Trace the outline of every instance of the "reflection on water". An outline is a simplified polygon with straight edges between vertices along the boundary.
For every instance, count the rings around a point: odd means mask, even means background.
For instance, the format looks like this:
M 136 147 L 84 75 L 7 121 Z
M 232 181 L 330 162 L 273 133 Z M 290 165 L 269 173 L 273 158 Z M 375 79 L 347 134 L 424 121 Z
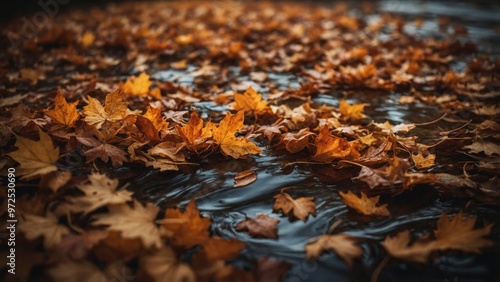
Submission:
M 174 204 L 185 205 L 192 197 L 196 197 L 199 210 L 212 218 L 212 231 L 220 236 L 235 238 L 248 243 L 242 259 L 234 263 L 245 266 L 245 257 L 249 259 L 266 256 L 288 261 L 294 264 L 293 269 L 283 278 L 287 281 L 328 281 L 369 280 L 369 270 L 375 268 L 384 254 L 379 243 L 385 236 L 409 228 L 414 234 L 421 235 L 433 230 L 441 212 L 454 213 L 464 204 L 461 200 L 443 199 L 432 189 L 411 192 L 388 202 L 393 215 L 385 219 L 368 221 L 347 210 L 337 191 L 355 190 L 358 184 L 347 175 L 340 180 L 331 170 L 310 166 L 300 165 L 284 168 L 284 164 L 297 160 L 289 156 L 275 156 L 269 148 L 262 148 L 265 152 L 249 161 L 245 160 L 213 159 L 189 170 L 179 173 L 164 173 L 154 172 L 133 181 L 143 190 L 135 192 L 142 197 L 164 207 Z M 388 1 L 380 3 L 382 10 L 429 19 L 419 31 L 409 26 L 405 27 L 408 32 L 427 35 L 439 32 L 434 20 L 438 14 L 463 18 L 469 30 L 469 37 L 480 41 L 499 42 L 499 36 L 484 27 L 492 22 L 500 22 L 499 12 L 462 4 L 451 4 L 422 3 L 415 1 Z M 483 281 L 497 275 L 498 259 L 493 252 L 485 255 L 457 254 L 450 256 L 442 256 L 432 263 L 419 269 L 403 262 L 393 262 L 385 266 L 392 271 L 386 271 L 381 281 L 399 281 L 409 278 L 430 281 L 443 281 L 444 277 L 436 277 L 437 270 L 448 277 L 460 275 Z M 360 92 L 347 97 L 347 101 L 367 103 L 366 114 L 376 122 L 389 121 L 393 124 L 404 123 L 421 123 L 437 119 L 441 114 L 434 106 L 425 104 L 401 105 L 397 101 L 401 93 L 395 93 L 391 96 L 370 94 Z M 364 256 L 356 266 L 357 271 L 352 271 L 334 254 L 323 254 L 317 262 L 304 261 L 304 247 L 308 239 L 325 234 L 332 224 L 338 220 L 342 221 L 335 231 L 349 234 L 366 240 L 361 243 L 364 250 Z M 309 217 L 308 222 L 292 221 L 278 213 L 272 213 L 273 198 L 283 188 L 293 196 L 314 196 L 317 207 L 317 217 Z M 235 231 L 235 226 L 247 216 L 253 217 L 259 213 L 266 213 L 281 220 L 278 225 L 279 240 L 272 240 L 251 238 L 247 233 Z M 158 72 L 153 78 L 174 81 L 182 85 L 191 85 L 195 78 L 189 74 L 196 69 L 191 67 L 184 71 L 168 70 Z M 301 77 L 291 74 L 270 73 L 268 79 L 276 84 L 280 90 L 299 87 Z M 256 170 L 258 177 L 257 181 L 243 188 L 233 188 L 233 180 L 236 173 L 246 169 Z M 500 211 L 497 207 L 479 206 L 470 206 L 468 211 L 490 222 L 498 222 Z M 414 133 L 427 139 L 418 141 L 431 143 L 439 137 L 436 133 L 436 127 L 448 128 L 450 124 L 438 123 L 430 127 L 417 128 Z M 329 95 L 318 95 L 312 100 L 316 103 L 337 106 L 341 93 Z M 206 113 L 213 111 L 222 112 L 228 110 L 228 106 L 217 106 L 212 102 L 196 102 L 197 109 Z M 251 81 L 249 75 L 239 74 L 238 68 L 232 68 L 231 75 L 240 82 Z M 494 227 L 493 238 L 500 239 L 500 228 L 498 224 Z M 458 70 L 466 67 L 462 61 L 454 66 Z M 268 89 L 260 87 L 259 92 L 267 94 Z M 443 164 L 454 160 L 439 160 Z M 483 47 L 493 50 L 497 47 Z

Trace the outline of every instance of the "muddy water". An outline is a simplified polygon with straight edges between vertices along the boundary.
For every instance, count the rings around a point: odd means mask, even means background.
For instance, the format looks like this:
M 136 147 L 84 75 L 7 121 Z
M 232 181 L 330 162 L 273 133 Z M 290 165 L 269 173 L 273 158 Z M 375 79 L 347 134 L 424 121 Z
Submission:
M 212 218 L 212 232 L 220 236 L 238 239 L 247 243 L 243 256 L 233 263 L 250 268 L 252 259 L 265 256 L 293 263 L 292 269 L 282 277 L 286 281 L 327 281 L 366 280 L 384 257 L 385 253 L 379 243 L 386 236 L 408 228 L 418 236 L 433 230 L 441 212 L 455 214 L 467 204 L 463 199 L 443 198 L 431 187 L 422 187 L 391 199 L 384 195 L 382 200 L 389 203 L 392 216 L 381 220 L 368 220 L 348 210 L 341 200 L 338 191 L 356 190 L 359 184 L 351 179 L 353 175 L 324 166 L 295 165 L 284 167 L 289 163 L 297 160 L 300 156 L 285 156 L 273 152 L 270 148 L 262 146 L 264 153 L 249 160 L 231 160 L 224 158 L 213 158 L 197 167 L 177 173 L 150 172 L 133 180 L 133 186 L 142 188 L 135 194 L 164 208 L 175 203 L 183 207 L 194 195 L 201 213 Z M 469 28 L 468 40 L 479 42 L 479 49 L 494 56 L 500 55 L 499 47 L 500 38 L 490 25 L 500 24 L 499 9 L 469 4 L 424 4 L 413 1 L 387 1 L 380 4 L 382 10 L 410 17 L 419 16 L 426 20 L 421 30 L 412 30 L 409 25 L 406 31 L 421 36 L 440 36 L 435 20 L 438 16 L 445 15 Z M 449 252 L 426 265 L 417 265 L 391 260 L 382 271 L 379 281 L 401 281 L 405 280 L 434 281 L 500 281 L 500 248 L 495 247 L 480 255 Z M 348 96 L 347 101 L 369 103 L 365 113 L 376 122 L 389 121 L 393 124 L 404 123 L 420 123 L 434 120 L 442 115 L 441 111 L 433 105 L 418 104 L 402 105 L 396 101 L 402 93 L 387 95 L 359 92 Z M 304 246 L 310 238 L 325 234 L 335 222 L 334 233 L 347 233 L 360 238 L 364 254 L 351 270 L 334 254 L 323 254 L 317 262 L 305 261 Z M 293 196 L 314 196 L 317 209 L 317 217 L 309 217 L 308 222 L 292 221 L 278 213 L 272 213 L 273 196 L 283 189 Z M 235 231 L 235 226 L 247 216 L 253 217 L 258 213 L 266 213 L 278 219 L 279 240 L 255 239 L 244 233 Z M 437 147 L 439 163 L 433 170 L 440 170 L 459 174 L 465 159 L 456 146 Z M 500 208 L 477 204 L 468 207 L 468 213 L 477 215 L 484 220 L 497 223 L 493 230 L 493 238 L 500 243 Z M 461 124 L 442 121 L 430 126 L 424 126 L 412 131 L 412 135 L 422 136 L 418 142 L 430 144 L 439 139 L 439 130 L 449 130 Z M 194 79 L 188 75 L 192 68 L 185 71 L 159 71 L 154 78 L 191 85 Z M 297 87 L 302 79 L 299 74 L 276 74 L 268 76 L 281 89 Z M 243 188 L 233 188 L 233 180 L 236 173 L 246 169 L 256 170 L 258 177 L 257 181 Z M 208 102 L 201 102 L 194 105 L 208 116 L 214 112 L 225 112 L 229 108 Z M 314 103 L 337 106 L 342 93 L 315 96 Z M 236 68 L 231 72 L 238 81 L 250 81 L 249 77 L 239 74 Z M 266 94 L 268 89 L 254 83 L 259 92 Z M 463 69 L 466 63 L 456 62 L 457 70 Z

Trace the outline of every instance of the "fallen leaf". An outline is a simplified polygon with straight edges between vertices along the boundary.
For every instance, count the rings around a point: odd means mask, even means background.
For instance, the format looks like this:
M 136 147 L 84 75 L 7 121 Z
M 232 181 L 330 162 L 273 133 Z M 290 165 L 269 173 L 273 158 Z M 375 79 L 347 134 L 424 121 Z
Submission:
M 169 246 L 165 246 L 153 253 L 142 255 L 139 260 L 139 265 L 140 269 L 147 273 L 148 279 L 149 281 L 166 282 L 193 282 L 197 280 L 194 273 L 190 266 L 178 261 L 177 256 L 173 250 Z
M 293 216 L 301 220 L 306 221 L 309 214 L 316 216 L 316 212 L 315 205 L 313 201 L 314 197 L 302 197 L 294 199 L 287 193 L 281 193 L 274 196 L 276 200 L 272 210 L 277 211 L 282 210 L 284 214 L 288 214 L 293 211 Z
M 162 116 L 161 111 L 159 108 L 151 107 L 153 106 L 148 106 L 148 110 L 147 111 L 143 116 L 151 121 L 158 132 L 165 130 L 169 129 L 168 128 L 169 123 L 164 120 Z
M 183 139 L 186 143 L 188 148 L 193 151 L 198 152 L 206 148 L 210 144 L 207 142 L 205 142 L 207 139 L 212 137 L 216 127 L 210 121 L 203 127 L 203 120 L 198 117 L 197 113 L 193 111 L 191 114 L 190 120 L 182 127 L 177 125 L 176 128 L 179 133 Z
M 263 238 L 278 239 L 278 232 L 277 225 L 279 222 L 279 220 L 268 216 L 267 214 L 257 214 L 255 218 L 250 217 L 243 221 L 238 224 L 235 229 L 238 231 L 248 231 L 251 237 Z
M 358 212 L 364 215 L 390 216 L 390 212 L 387 209 L 387 204 L 381 205 L 382 206 L 377 206 L 379 200 L 379 196 L 368 198 L 364 192 L 361 192 L 361 197 L 359 197 L 355 194 L 350 191 L 346 192 L 348 193 L 339 192 L 340 196 L 343 198 L 343 202 L 348 206 L 354 209 Z
M 26 214 L 24 215 L 24 219 L 19 222 L 18 228 L 24 235 L 28 240 L 33 240 L 41 236 L 43 237 L 43 244 L 45 248 L 49 249 L 57 247 L 60 243 L 63 236 L 70 233 L 70 229 L 64 225 L 59 224 L 59 220 L 57 216 L 53 213 L 47 212 L 46 216 L 41 216 Z
M 110 281 L 108 277 L 94 264 L 88 261 L 72 262 L 74 261 L 67 261 L 50 268 L 48 272 L 54 281 L 59 282 L 67 281 L 70 282 L 89 281 L 102 282 L 106 282 Z
M 215 140 L 220 146 L 223 153 L 236 159 L 245 156 L 249 154 L 257 154 L 262 152 L 257 146 L 249 140 L 245 138 L 241 137 L 236 137 L 235 135 L 237 131 L 243 128 L 244 115 L 244 111 L 240 111 L 236 114 L 232 115 L 228 112 L 225 117 L 220 123 L 218 127 L 214 131 L 213 136 Z
M 132 200 L 133 193 L 125 189 L 127 185 L 124 186 L 117 190 L 119 182 L 118 179 L 110 179 L 105 174 L 93 173 L 88 177 L 89 183 L 75 185 L 86 195 L 77 197 L 73 197 L 68 200 L 71 202 L 70 209 L 74 212 L 82 212 L 85 214 L 107 205 L 114 205 L 123 204 Z
M 341 100 L 339 104 L 339 111 L 342 116 L 349 120 L 357 120 L 367 117 L 362 113 L 366 104 L 356 104 L 350 105 L 347 101 L 343 100 Z
M 245 243 L 239 241 L 235 239 L 231 238 L 227 240 L 223 238 L 217 237 L 211 237 L 207 239 L 209 240 L 204 241 L 202 245 L 203 249 L 203 254 L 207 260 L 213 262 L 219 260 L 228 260 L 237 257 L 241 250 L 245 247 Z
M 99 130 L 106 121 L 110 121 L 115 122 L 121 120 L 126 116 L 127 110 L 127 102 L 122 102 L 122 98 L 118 90 L 116 90 L 106 96 L 104 108 L 98 100 L 89 96 L 88 99 L 89 104 L 84 107 L 85 120 L 88 124 L 93 125 Z
M 426 262 L 428 257 L 436 248 L 434 243 L 420 242 L 418 241 L 410 245 L 410 232 L 407 230 L 399 233 L 396 236 L 392 237 L 387 236 L 382 244 L 388 253 L 393 257 L 404 260 L 423 263 Z
M 43 175 L 57 170 L 58 169 L 55 163 L 59 158 L 59 148 L 54 146 L 52 141 L 48 134 L 44 133 L 40 128 L 38 128 L 40 140 L 36 141 L 16 135 L 16 141 L 15 145 L 19 149 L 15 151 L 7 154 L 20 164 L 20 166 L 15 173 L 23 177 L 22 179 L 30 178 Z
M 137 77 L 131 78 L 133 79 L 128 79 L 122 88 L 124 94 L 137 96 L 146 97 L 149 95 L 149 90 L 152 84 L 151 80 L 150 82 L 150 77 L 147 73 L 143 72 Z
M 393 125 L 388 121 L 387 121 L 383 123 L 371 123 L 374 125 L 378 128 L 382 130 L 382 132 L 387 134 L 394 133 L 394 134 L 399 133 L 407 133 L 411 130 L 416 127 L 414 124 L 408 124 L 402 123 L 397 125 Z
M 257 114 L 263 113 L 270 109 L 267 102 L 263 101 L 262 95 L 258 93 L 250 86 L 243 94 L 234 93 L 235 102 L 231 103 L 230 106 L 237 111 L 241 111 L 242 110 L 248 112 L 253 112 Z
M 129 161 L 126 157 L 126 152 L 119 148 L 113 145 L 103 143 L 89 150 L 85 151 L 84 156 L 85 154 L 87 163 L 91 162 L 98 158 L 99 158 L 106 163 L 110 160 L 112 161 L 112 166 L 115 167 L 121 166 L 123 163 Z
M 184 246 L 190 248 L 203 243 L 209 238 L 209 232 L 211 224 L 211 219 L 208 217 L 202 217 L 199 212 L 193 199 L 186 207 L 186 208 L 183 214 L 179 209 L 170 208 L 166 210 L 165 217 L 163 221 L 163 226 L 174 234 L 171 237 L 172 242 L 176 245 Z
M 146 248 L 154 247 L 159 248 L 163 244 L 161 239 L 159 230 L 155 222 L 159 209 L 159 208 L 148 202 L 144 207 L 139 201 L 134 200 L 133 208 L 125 204 L 108 206 L 109 212 L 107 213 L 95 215 L 93 225 L 108 225 L 107 230 L 120 231 L 123 238 L 139 238 Z
M 417 155 L 413 154 L 411 156 L 415 166 L 416 167 L 414 168 L 421 169 L 429 168 L 435 165 L 434 160 L 435 162 L 436 155 L 434 154 L 430 154 L 430 153 L 426 156 L 424 157 L 421 151 Z
M 471 153 L 479 153 L 483 152 L 487 155 L 490 156 L 493 154 L 500 155 L 500 145 L 485 141 L 476 141 L 470 145 L 464 147 L 465 149 L 469 149 L 470 154 Z
M 312 158 L 313 160 L 325 163 L 331 163 L 334 159 L 338 159 L 353 158 L 359 157 L 359 153 L 354 146 L 353 146 L 344 138 L 340 138 L 330 135 L 328 127 L 324 126 L 321 130 L 315 141 L 316 149 L 316 153 Z
M 285 148 L 288 152 L 293 153 L 297 153 L 303 150 L 309 143 L 309 137 L 314 135 L 315 134 L 311 132 L 310 133 L 309 128 L 306 128 L 302 129 L 298 132 L 294 133 L 290 132 L 283 135 L 281 141 L 284 145 L 285 143 Z
M 318 258 L 322 252 L 327 251 L 333 251 L 346 262 L 349 266 L 353 266 L 353 259 L 360 257 L 363 253 L 362 249 L 357 245 L 353 237 L 349 235 L 345 234 L 337 234 L 335 235 L 323 235 L 319 237 L 319 239 L 312 243 L 306 244 L 306 258 L 310 259 L 313 258 Z
M 255 171 L 253 170 L 245 170 L 243 171 L 242 171 L 237 174 L 236 175 L 234 179 L 234 188 L 241 187 L 248 185 L 252 183 L 257 179 L 257 175 Z
M 71 180 L 72 176 L 72 175 L 71 171 L 55 171 L 48 174 L 43 175 L 40 181 L 40 187 L 47 188 L 49 188 L 52 192 L 56 193 L 59 189 L 65 185 Z
M 85 48 L 89 47 L 89 46 L 93 45 L 93 44 L 95 40 L 95 35 L 91 32 L 87 31 L 81 36 L 80 41 L 81 45 Z

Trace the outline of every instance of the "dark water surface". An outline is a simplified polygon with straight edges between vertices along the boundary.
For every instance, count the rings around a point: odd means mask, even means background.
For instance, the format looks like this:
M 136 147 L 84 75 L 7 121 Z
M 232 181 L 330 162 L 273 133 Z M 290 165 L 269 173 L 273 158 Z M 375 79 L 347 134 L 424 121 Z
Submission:
M 135 194 L 145 200 L 152 201 L 164 208 L 173 204 L 184 206 L 194 195 L 201 213 L 212 218 L 212 231 L 219 236 L 238 239 L 247 243 L 243 257 L 234 263 L 245 267 L 251 259 L 266 256 L 293 263 L 293 268 L 282 278 L 286 281 L 324 281 L 369 280 L 370 275 L 386 255 L 379 242 L 387 236 L 406 229 L 417 235 L 432 231 L 441 213 L 454 214 L 467 204 L 461 199 L 443 198 L 431 187 L 422 187 L 392 199 L 383 196 L 384 202 L 388 202 L 392 216 L 379 220 L 368 220 L 347 209 L 337 191 L 356 190 L 360 183 L 350 179 L 355 175 L 342 175 L 330 167 L 307 165 L 284 165 L 297 160 L 297 156 L 276 155 L 270 148 L 262 146 L 264 152 L 250 160 L 211 159 L 190 171 L 179 173 L 150 172 L 134 180 L 133 186 L 143 188 Z M 459 23 L 469 28 L 469 36 L 464 39 L 477 42 L 480 50 L 496 57 L 500 55 L 500 36 L 491 26 L 500 24 L 500 11 L 497 7 L 450 3 L 423 3 L 415 1 L 388 1 L 379 3 L 381 9 L 410 18 L 418 16 L 425 19 L 422 30 L 415 30 L 409 23 L 404 30 L 422 36 L 441 36 L 435 20 L 439 16 L 449 16 L 453 23 Z M 500 281 L 500 251 L 497 246 L 480 255 L 448 252 L 427 265 L 418 265 L 392 260 L 386 265 L 380 276 L 380 281 Z M 371 104 L 365 110 L 368 117 L 379 123 L 388 120 L 393 124 L 403 123 L 420 123 L 434 120 L 443 114 L 436 106 L 421 104 L 401 105 L 397 100 L 402 93 L 387 95 L 360 92 L 350 95 L 347 100 L 351 102 L 361 102 Z M 327 233 L 331 225 L 337 221 L 341 222 L 335 229 L 335 233 L 346 233 L 364 239 L 361 243 L 364 254 L 351 270 L 338 256 L 332 253 L 322 255 L 317 262 L 305 260 L 304 246 L 310 238 Z M 273 198 L 283 188 L 294 197 L 314 196 L 318 216 L 309 218 L 306 222 L 292 221 L 278 213 L 272 213 Z M 278 227 L 279 240 L 251 238 L 246 232 L 235 232 L 235 226 L 247 216 L 253 217 L 258 213 L 265 213 L 280 220 Z M 500 241 L 500 211 L 498 207 L 482 205 L 473 205 L 467 208 L 468 213 L 478 215 L 481 220 L 498 223 L 493 227 L 492 239 Z M 457 128 L 460 124 L 441 121 L 435 124 L 417 128 L 409 135 L 424 136 L 417 142 L 431 144 L 439 139 L 439 128 L 446 130 Z M 441 154 L 452 158 L 439 158 L 439 164 L 431 170 L 449 169 L 461 171 L 463 164 L 456 147 L 438 147 Z M 185 71 L 159 71 L 154 78 L 191 85 L 195 79 L 188 75 L 192 68 Z M 281 88 L 296 88 L 302 80 L 299 74 L 277 74 L 269 74 L 269 79 Z M 246 169 L 256 170 L 258 177 L 257 181 L 243 188 L 233 188 L 233 180 L 236 173 Z M 208 115 L 212 112 L 225 112 L 228 108 L 208 102 L 200 102 L 195 105 L 198 110 Z M 340 93 L 315 96 L 314 101 L 319 104 L 338 105 L 338 98 L 342 97 Z M 240 75 L 235 68 L 232 75 L 240 81 L 251 80 L 248 76 Z M 456 62 L 456 70 L 464 69 L 466 62 Z M 256 86 L 259 92 L 266 94 L 268 89 Z

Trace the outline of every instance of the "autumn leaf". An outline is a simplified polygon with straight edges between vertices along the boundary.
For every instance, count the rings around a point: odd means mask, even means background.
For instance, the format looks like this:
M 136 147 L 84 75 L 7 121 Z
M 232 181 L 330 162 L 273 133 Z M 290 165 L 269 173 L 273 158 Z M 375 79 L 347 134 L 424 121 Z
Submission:
M 127 112 L 127 102 L 122 102 L 122 98 L 119 91 L 117 90 L 106 96 L 104 108 L 98 100 L 89 96 L 88 99 L 89 104 L 84 107 L 85 121 L 89 124 L 94 125 L 99 130 L 105 122 L 108 121 L 115 122 L 123 119 Z
M 349 266 L 353 266 L 353 259 L 360 257 L 363 253 L 362 249 L 356 244 L 354 238 L 349 235 L 345 234 L 337 234 L 335 235 L 323 235 L 319 237 L 319 239 L 314 242 L 310 243 L 306 246 L 306 258 L 310 259 L 313 258 L 318 258 L 322 252 L 327 251 L 333 251 L 346 262 Z
M 417 155 L 413 154 L 412 153 L 411 157 L 415 165 L 415 168 L 420 169 L 430 168 L 431 167 L 435 165 L 434 160 L 435 162 L 436 155 L 434 154 L 430 154 L 430 153 L 426 156 L 424 156 L 420 151 Z
M 355 194 L 350 191 L 346 192 L 348 193 L 339 192 L 340 196 L 343 198 L 343 202 L 348 206 L 354 209 L 358 212 L 364 215 L 369 215 L 386 216 L 391 215 L 387 209 L 387 204 L 381 205 L 382 206 L 377 206 L 379 200 L 379 196 L 368 198 L 364 192 L 361 192 L 361 197 L 359 197 Z
M 237 112 L 242 110 L 248 112 L 253 112 L 256 114 L 262 113 L 270 109 L 267 102 L 263 101 L 262 95 L 258 93 L 251 87 L 249 87 L 244 94 L 240 94 L 236 93 L 234 95 L 235 102 L 230 104 Z
M 54 146 L 52 141 L 48 134 L 44 133 L 40 128 L 38 128 L 40 140 L 36 141 L 16 135 L 16 141 L 15 145 L 19 149 L 8 154 L 11 157 L 21 165 L 16 172 L 19 175 L 24 179 L 44 175 L 57 170 L 57 166 L 53 164 L 59 159 L 59 148 Z
M 470 145 L 464 147 L 465 149 L 469 149 L 470 154 L 471 153 L 478 153 L 485 152 L 483 153 L 489 156 L 494 155 L 492 154 L 500 155 L 500 145 L 485 141 L 476 141 Z
M 164 120 L 162 116 L 161 111 L 159 108 L 151 107 L 153 106 L 148 106 L 148 110 L 147 111 L 143 116 L 151 121 L 158 132 L 168 129 L 168 127 L 169 123 Z
M 163 225 L 166 229 L 171 231 L 174 235 L 170 238 L 175 245 L 185 246 L 189 248 L 200 244 L 208 240 L 211 222 L 210 218 L 201 216 L 196 206 L 194 199 L 186 206 L 186 209 L 183 214 L 179 209 L 168 208 L 165 214 L 165 218 L 163 221 Z
M 220 146 L 223 153 L 236 159 L 245 156 L 249 154 L 257 154 L 262 151 L 253 143 L 249 140 L 245 138 L 241 137 L 236 137 L 235 135 L 237 131 L 243 128 L 244 115 L 244 111 L 240 111 L 236 114 L 232 115 L 228 112 L 225 117 L 214 131 L 213 137 Z
M 62 92 L 59 92 L 54 100 L 54 110 L 46 110 L 45 113 L 54 121 L 61 124 L 68 126 L 74 126 L 75 122 L 79 119 L 79 115 L 76 109 L 77 104 L 78 106 L 78 101 L 68 104 Z
M 150 76 L 147 73 L 143 72 L 137 77 L 131 78 L 133 79 L 128 79 L 122 88 L 124 94 L 137 96 L 146 97 L 149 95 L 149 90 L 152 83 L 150 80 Z
M 204 241 L 202 245 L 203 249 L 203 254 L 207 260 L 213 262 L 219 260 L 226 260 L 235 258 L 245 246 L 245 243 L 239 241 L 235 239 L 231 238 L 227 240 L 223 238 L 217 237 L 211 237 L 207 239 L 209 240 Z
M 347 101 L 343 100 L 341 100 L 339 104 L 339 111 L 342 116 L 349 120 L 357 120 L 367 117 L 362 113 L 366 104 L 356 104 L 350 105 Z
M 95 35 L 91 32 L 87 31 L 81 36 L 80 41 L 81 45 L 85 48 L 89 47 L 94 44 L 95 39 Z
M 139 260 L 139 266 L 149 277 L 153 281 L 162 282 L 166 281 L 177 282 L 192 282 L 196 281 L 195 275 L 192 269 L 187 265 L 178 261 L 176 253 L 168 246 L 165 246 L 153 253 L 149 253 L 141 256 Z
M 122 187 L 119 191 L 117 188 L 119 183 L 118 179 L 110 179 L 105 174 L 93 173 L 88 177 L 89 183 L 76 185 L 85 195 L 83 196 L 70 198 L 70 209 L 75 212 L 81 212 L 88 213 L 106 205 L 112 205 L 123 204 L 132 200 L 133 192 L 125 190 L 126 186 Z
M 293 216 L 301 220 L 306 221 L 309 214 L 316 216 L 316 212 L 315 205 L 313 201 L 314 197 L 302 197 L 294 199 L 288 194 L 283 192 L 279 194 L 274 196 L 276 200 L 272 210 L 277 211 L 282 210 L 284 214 L 290 214 L 293 210 Z
M 461 211 L 450 220 L 443 212 L 437 224 L 437 228 L 434 232 L 440 249 L 457 249 L 462 251 L 479 253 L 481 248 L 492 246 L 493 242 L 483 237 L 490 234 L 493 224 L 489 224 L 482 228 L 474 229 L 476 221 L 476 217 L 464 218 Z
M 407 230 L 399 233 L 393 237 L 386 237 L 382 244 L 388 253 L 393 257 L 404 260 L 423 263 L 426 262 L 428 257 L 436 248 L 434 243 L 420 242 L 418 241 L 410 245 L 410 232 Z
M 247 231 L 253 237 L 259 238 L 263 238 L 278 239 L 278 232 L 277 225 L 279 222 L 279 220 L 268 216 L 267 214 L 257 214 L 255 218 L 250 217 L 243 221 L 238 224 L 235 229 L 238 231 Z
M 253 170 L 245 170 L 236 174 L 234 181 L 235 185 L 234 183 L 234 188 L 241 187 L 248 185 L 252 183 L 257 179 L 257 175 L 255 171 Z
M 353 146 L 344 138 L 340 138 L 330 135 L 328 127 L 324 126 L 321 130 L 315 141 L 316 149 L 316 153 L 312 158 L 313 160 L 325 163 L 331 163 L 334 159 L 338 159 L 353 158 L 359 157 L 359 153 L 354 146 Z
M 18 228 L 24 235 L 28 240 L 33 240 L 41 236 L 43 237 L 43 243 L 44 247 L 50 249 L 58 246 L 61 241 L 63 236 L 70 233 L 70 229 L 64 225 L 59 224 L 59 218 L 54 214 L 49 212 L 44 216 L 32 215 L 28 214 L 24 215 L 24 219 L 20 221 Z
M 190 120 L 182 127 L 177 125 L 176 128 L 180 135 L 186 143 L 188 148 L 196 152 L 200 151 L 210 145 L 208 142 L 205 142 L 207 139 L 212 137 L 216 127 L 210 121 L 203 127 L 203 120 L 198 117 L 197 113 L 193 111 L 191 114 Z
M 311 132 L 310 133 L 309 128 L 303 128 L 298 132 L 294 133 L 290 132 L 287 133 L 282 135 L 282 137 L 281 141 L 285 146 L 285 148 L 288 152 L 293 153 L 297 153 L 303 150 L 309 143 L 309 137 L 314 135 L 315 134 Z
M 397 133 L 408 133 L 408 132 L 416 127 L 414 124 L 408 124 L 402 123 L 397 125 L 393 125 L 388 121 L 383 122 L 385 123 L 371 123 L 374 125 L 378 128 L 384 133 L 388 134 L 392 133 L 396 134 Z
M 67 281 L 71 282 L 84 281 L 107 282 L 111 280 L 94 264 L 88 261 L 75 262 L 73 261 L 66 261 L 51 268 L 48 272 L 54 281 L 59 282 Z
M 155 222 L 159 209 L 159 208 L 148 202 L 144 207 L 139 201 L 134 200 L 134 205 L 131 207 L 125 204 L 108 206 L 109 212 L 107 213 L 95 215 L 93 225 L 108 225 L 107 230 L 120 231 L 123 238 L 139 238 L 146 248 L 154 247 L 159 248 L 163 244 L 160 236 L 160 232 Z

